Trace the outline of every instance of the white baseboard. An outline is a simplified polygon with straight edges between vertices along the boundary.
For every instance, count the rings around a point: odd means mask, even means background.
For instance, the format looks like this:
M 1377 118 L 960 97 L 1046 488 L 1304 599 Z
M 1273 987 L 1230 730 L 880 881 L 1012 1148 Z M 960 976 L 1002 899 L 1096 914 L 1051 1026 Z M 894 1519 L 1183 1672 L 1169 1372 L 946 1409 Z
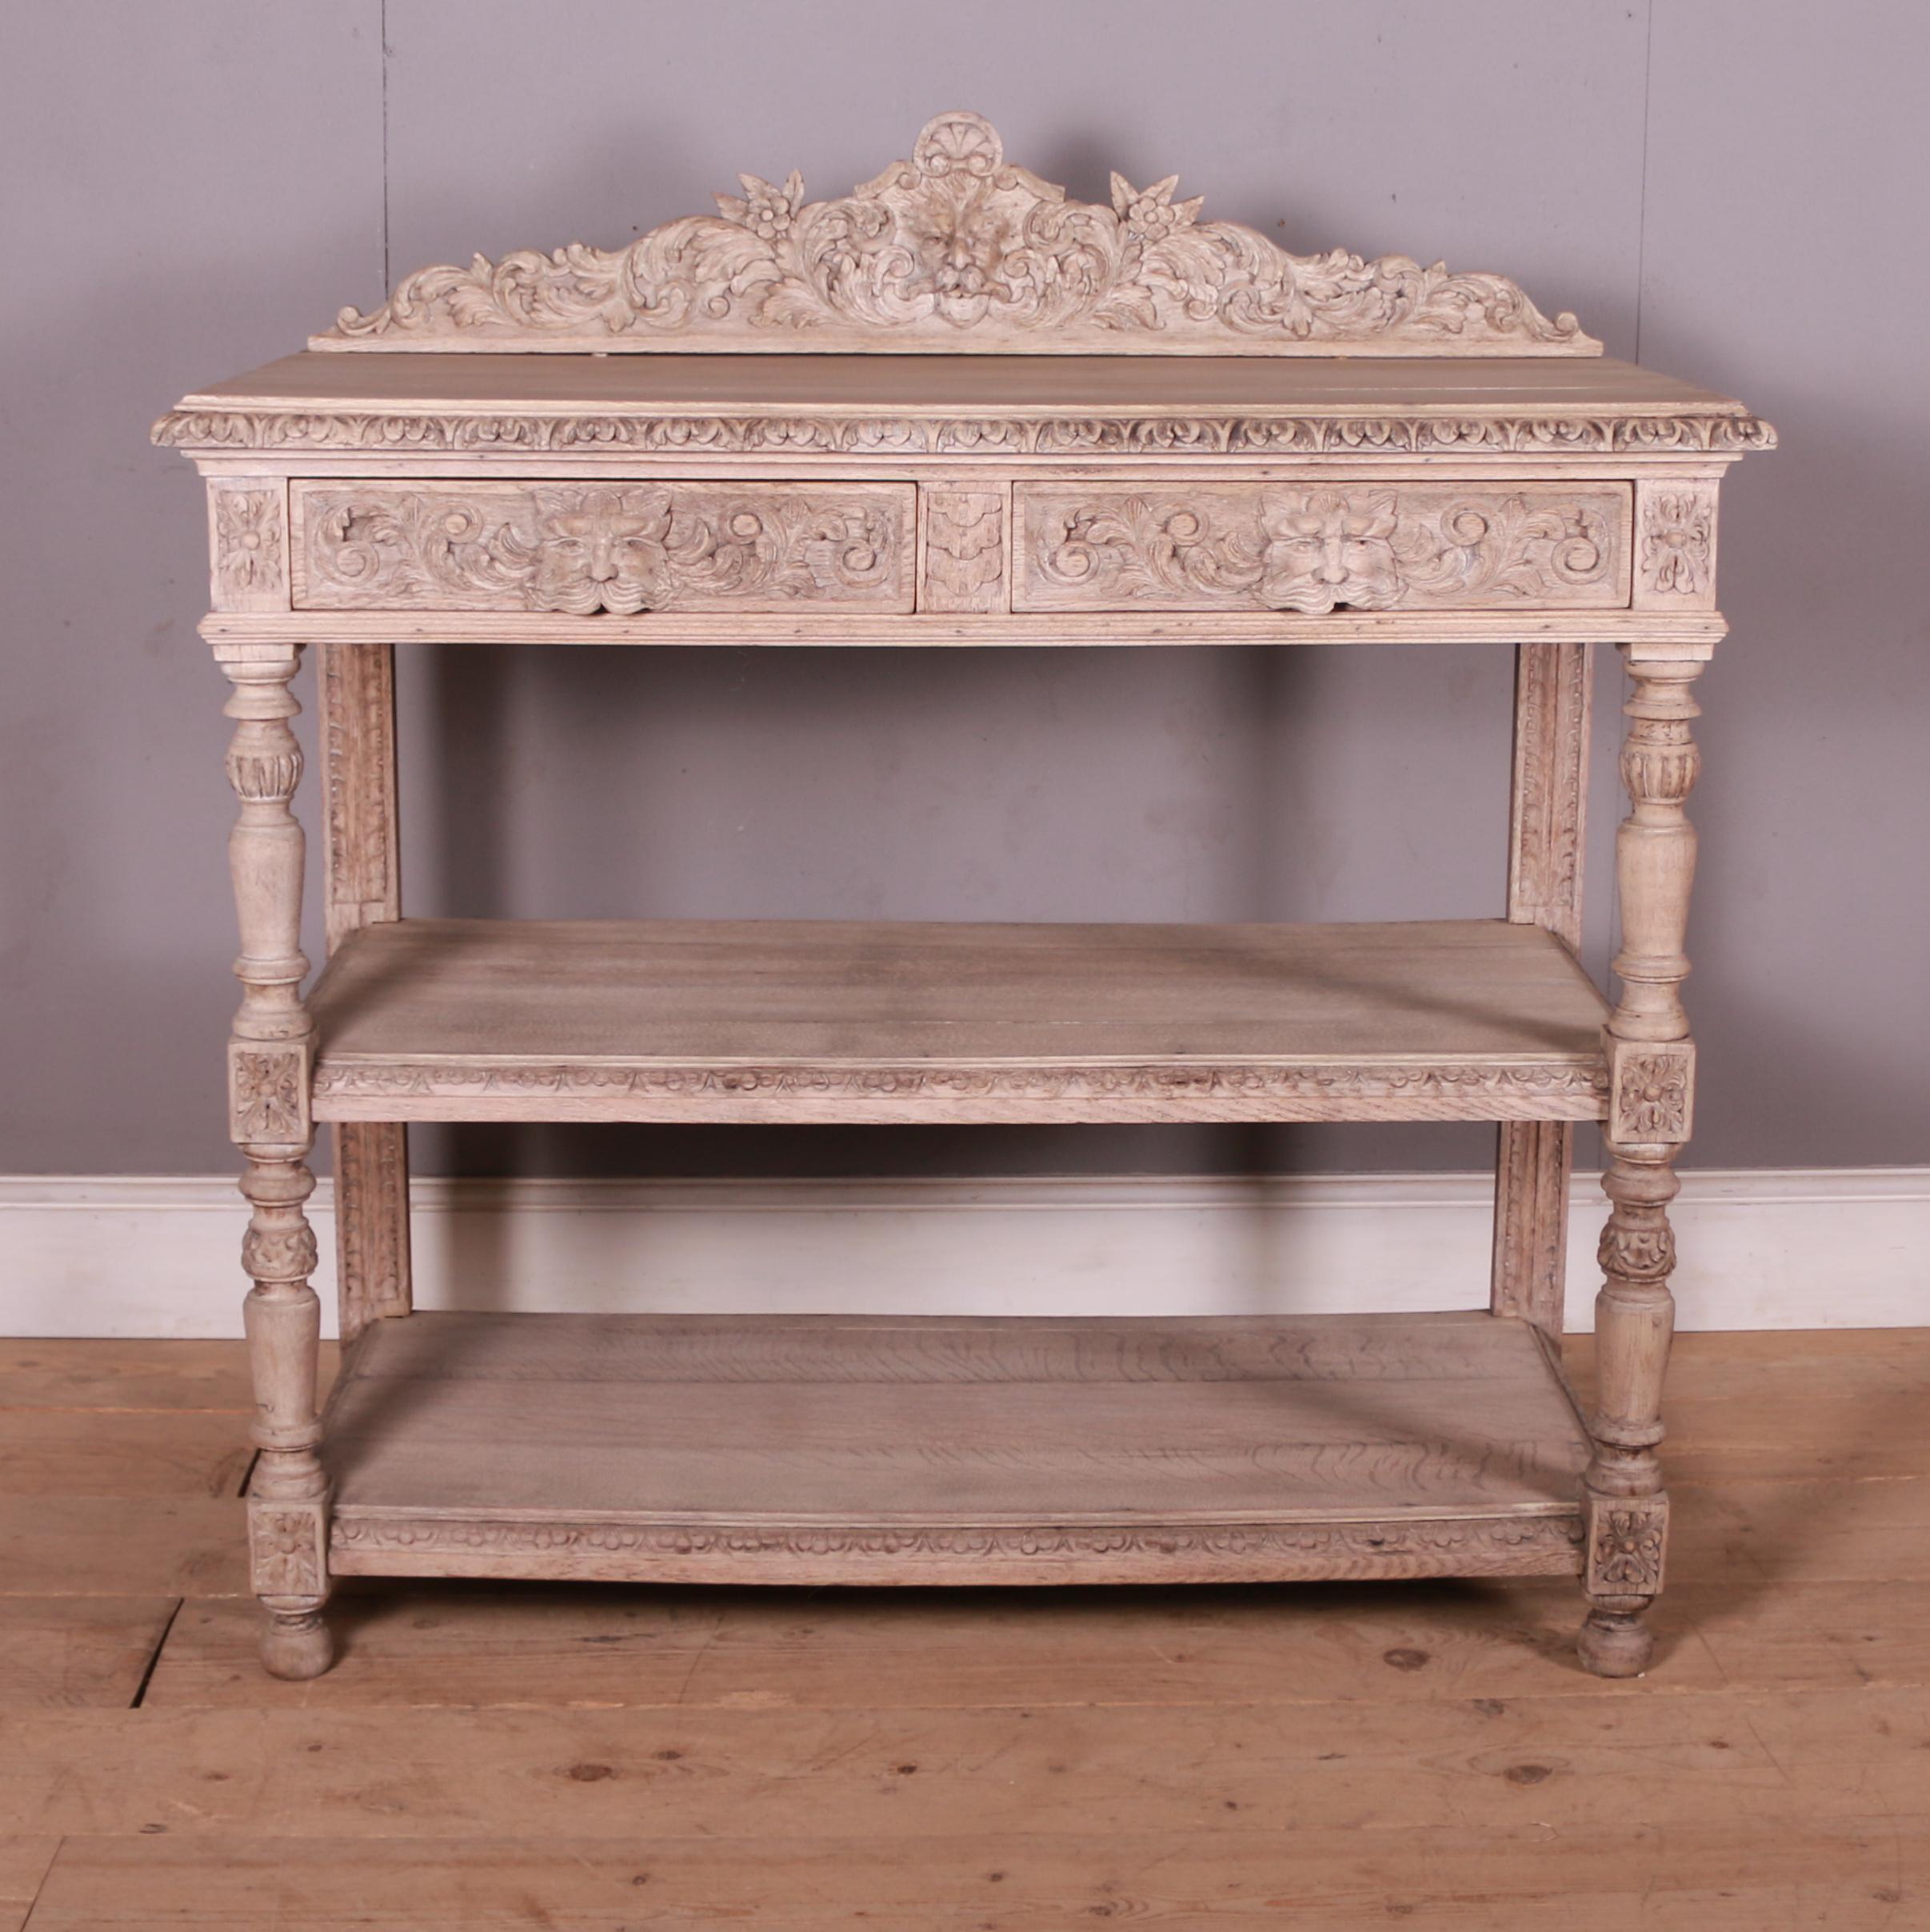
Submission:
M 517 1310 L 1175 1314 L 1476 1306 L 1485 1300 L 1492 1208 L 1489 1176 L 1456 1174 L 1242 1179 L 1133 1178 L 748 1182 L 417 1181 L 413 1218 L 418 1306 Z M 1689 1171 L 1675 1212 L 1681 1260 L 1675 1285 L 1684 1329 L 1900 1326 L 1930 1322 L 1930 1169 Z M 23 1336 L 233 1336 L 240 1333 L 238 1243 L 245 1211 L 230 1179 L 198 1177 L 0 1178 L 0 1333 Z M 1589 1326 L 1602 1200 L 1592 1176 L 1576 1176 L 1571 1214 L 1569 1324 Z M 332 1196 L 325 1182 L 314 1200 L 326 1310 L 333 1265 Z

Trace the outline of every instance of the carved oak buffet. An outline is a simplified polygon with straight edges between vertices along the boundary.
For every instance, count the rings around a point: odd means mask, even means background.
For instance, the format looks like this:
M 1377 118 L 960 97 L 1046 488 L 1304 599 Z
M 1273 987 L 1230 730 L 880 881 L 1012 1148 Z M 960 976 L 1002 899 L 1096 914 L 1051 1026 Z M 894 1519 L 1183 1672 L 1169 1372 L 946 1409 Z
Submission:
M 1656 1447 L 1671 1313 L 1672 1161 L 1689 1133 L 1694 1059 L 1679 990 L 1692 862 L 1692 683 L 1725 628 L 1715 604 L 1716 494 L 1728 464 L 1774 438 L 1739 404 L 1616 362 L 1502 278 L 1343 254 L 1299 258 L 1157 186 L 1088 206 L 1005 161 L 989 125 L 963 112 L 933 121 L 906 161 L 838 202 L 760 181 L 613 254 L 581 246 L 425 270 L 286 360 L 186 398 L 155 432 L 198 462 L 210 494 L 214 610 L 202 627 L 230 680 L 242 996 L 229 1054 L 232 1130 L 245 1158 L 246 1315 L 259 1409 L 249 1526 L 270 1670 L 300 1678 L 326 1668 L 330 1578 L 362 1573 L 891 1583 L 1580 1574 L 1588 1599 L 1581 1658 L 1611 1675 L 1644 1667 L 1668 1522 Z M 398 887 L 392 654 L 397 642 L 1305 645 L 1451 638 L 1508 645 L 1517 662 L 1505 917 L 1407 926 L 1189 927 L 407 920 Z M 406 1122 L 463 1119 L 821 1122 L 1492 1120 L 1500 1123 L 1491 1314 L 1168 1322 L 410 1315 Z M 1627 660 L 1618 998 L 1608 1004 L 1576 965 L 1591 647 L 1601 642 Z M 1593 1119 L 1608 1137 L 1598 1412 L 1580 1421 L 1556 1366 L 1572 1122 Z M 328 968 L 305 995 L 293 677 L 307 646 L 318 652 Z M 334 1122 L 345 1369 L 319 1417 L 308 1152 L 315 1120 Z

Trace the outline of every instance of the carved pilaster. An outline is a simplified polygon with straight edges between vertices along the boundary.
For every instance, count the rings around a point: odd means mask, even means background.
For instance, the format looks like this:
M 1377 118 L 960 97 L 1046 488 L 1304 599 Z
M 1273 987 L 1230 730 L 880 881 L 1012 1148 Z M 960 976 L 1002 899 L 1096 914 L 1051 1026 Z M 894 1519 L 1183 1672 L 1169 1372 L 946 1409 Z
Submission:
M 262 1651 L 270 1671 L 287 1678 L 314 1677 L 328 1666 L 330 1645 L 320 1614 L 328 1593 L 326 1550 L 328 1481 L 318 1452 L 322 1433 L 315 1397 L 320 1308 L 310 1279 L 318 1262 L 315 1236 L 303 1209 L 314 1184 L 305 1160 L 312 1137 L 310 1101 L 312 1026 L 298 990 L 308 966 L 298 946 L 305 841 L 290 802 L 303 769 L 289 720 L 299 709 L 287 686 L 299 662 L 299 649 L 241 646 L 220 654 L 234 689 L 226 710 L 238 723 L 226 763 L 241 810 L 230 842 L 230 862 L 242 943 L 235 970 L 243 989 L 230 1048 L 231 1127 L 246 1159 L 240 1186 L 253 1207 L 242 1258 L 252 1285 L 243 1307 L 256 1403 L 254 1439 L 261 1453 L 249 1494 L 254 1586 L 270 1614 Z
M 324 874 L 327 938 L 331 951 L 364 925 L 396 919 L 401 913 L 394 714 L 394 646 L 388 643 L 332 642 L 319 650 L 319 736 L 324 762 Z M 406 1132 L 398 1122 L 336 1122 L 334 1131 L 338 1325 L 345 1346 L 374 1318 L 407 1314 L 411 1302 Z
M 1006 495 L 1004 490 L 969 490 L 941 485 L 920 486 L 921 569 L 918 602 L 921 610 L 985 612 L 1006 609 L 1010 597 L 1007 577 Z
M 1528 642 L 1517 646 L 1507 914 L 1512 923 L 1540 925 L 1574 950 L 1580 944 L 1582 902 L 1582 846 L 1588 778 L 1592 665 L 1588 644 Z M 1530 1320 L 1552 1338 L 1559 1338 L 1564 1322 L 1568 1181 L 1572 1166 L 1572 1129 L 1562 1121 L 1503 1122 L 1499 1133 L 1491 1306 L 1496 1314 Z

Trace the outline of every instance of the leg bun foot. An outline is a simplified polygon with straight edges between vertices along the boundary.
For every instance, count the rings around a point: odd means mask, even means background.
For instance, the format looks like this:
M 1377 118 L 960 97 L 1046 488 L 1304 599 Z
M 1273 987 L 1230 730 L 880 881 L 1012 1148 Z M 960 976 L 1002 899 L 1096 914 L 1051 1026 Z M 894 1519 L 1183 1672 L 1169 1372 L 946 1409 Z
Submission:
M 1654 1638 L 1641 1620 L 1640 1613 L 1591 1610 L 1581 1628 L 1577 1646 L 1580 1662 L 1592 1674 L 1608 1678 L 1630 1678 L 1642 1674 L 1652 1660 Z
M 320 1677 L 330 1668 L 335 1657 L 333 1640 L 323 1615 L 318 1611 L 304 1613 L 271 1613 L 262 1635 L 262 1656 L 266 1671 L 279 1678 L 301 1682 Z

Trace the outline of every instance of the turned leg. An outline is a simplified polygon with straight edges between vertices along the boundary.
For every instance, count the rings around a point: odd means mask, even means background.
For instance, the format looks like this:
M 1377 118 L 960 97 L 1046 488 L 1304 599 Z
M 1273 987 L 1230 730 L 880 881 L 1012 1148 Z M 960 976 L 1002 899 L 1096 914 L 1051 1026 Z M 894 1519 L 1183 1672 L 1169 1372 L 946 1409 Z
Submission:
M 1622 990 L 1606 1030 L 1610 1093 L 1604 1183 L 1612 1208 L 1599 1250 L 1604 1279 L 1596 1302 L 1597 1408 L 1590 1424 L 1593 1452 L 1582 1486 L 1586 1534 L 1584 1585 L 1590 1605 L 1578 1645 L 1582 1662 L 1599 1675 L 1631 1676 L 1646 1668 L 1653 1641 L 1640 1618 L 1661 1588 L 1668 1514 L 1659 1459 L 1661 1394 L 1673 1325 L 1673 1239 L 1666 1209 L 1678 1190 L 1672 1165 L 1691 1129 L 1693 1054 L 1679 988 L 1689 968 L 1683 948 L 1695 858 L 1695 835 L 1684 809 L 1699 767 L 1690 726 L 1698 710 L 1689 690 L 1700 662 L 1632 661 L 1634 691 L 1624 709 L 1631 721 L 1620 762 L 1632 810 L 1618 830 L 1616 861 L 1624 945 L 1613 963 Z
M 314 1137 L 310 1102 L 312 1026 L 299 994 L 308 966 L 298 946 L 305 841 L 290 806 L 302 772 L 302 754 L 287 722 L 299 709 L 287 686 L 299 663 L 299 646 L 230 646 L 217 653 L 234 688 L 226 712 L 238 721 L 226 770 L 241 806 L 230 850 L 242 949 L 234 969 L 243 988 L 230 1045 L 230 1130 L 246 1160 L 241 1186 L 254 1210 L 243 1244 L 243 1265 L 253 1283 L 243 1306 L 256 1407 L 254 1440 L 261 1452 L 247 1500 L 253 1587 L 268 1614 L 262 1658 L 272 1674 L 298 1679 L 318 1676 L 331 1662 L 331 1642 L 321 1614 L 329 1593 L 326 1555 L 329 1482 L 318 1454 L 321 1431 L 316 1398 L 320 1304 L 310 1282 L 316 1264 L 316 1241 L 303 1208 L 314 1184 L 305 1161 Z

